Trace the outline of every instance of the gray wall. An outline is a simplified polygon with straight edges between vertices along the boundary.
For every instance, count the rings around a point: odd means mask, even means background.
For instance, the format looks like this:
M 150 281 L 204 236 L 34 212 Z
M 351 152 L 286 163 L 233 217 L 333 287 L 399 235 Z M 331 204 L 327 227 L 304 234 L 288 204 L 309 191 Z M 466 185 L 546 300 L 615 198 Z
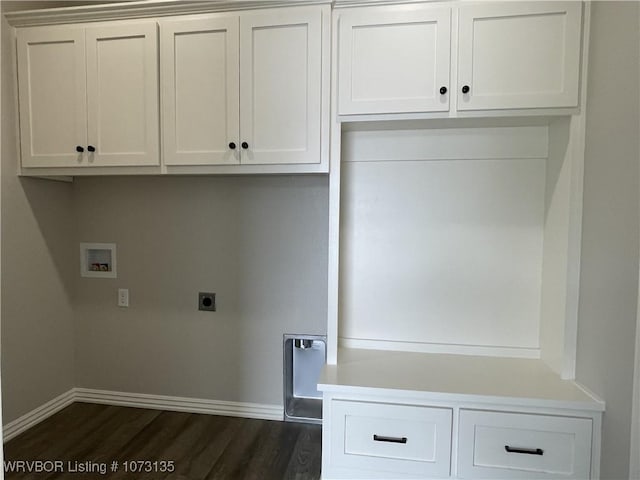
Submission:
M 602 397 L 607 404 L 603 428 L 602 479 L 628 479 L 637 295 L 638 291 L 638 205 L 638 167 L 639 163 L 638 136 L 640 130 L 639 69 L 640 25 L 639 2 L 593 2 L 589 65 L 584 200 L 584 211 L 577 367 L 577 380 Z
M 17 149 L 17 119 L 15 110 L 14 71 L 12 63 L 10 30 L 3 17 L 1 64 L 2 83 L 1 202 L 2 307 L 1 312 L 3 421 L 7 423 L 70 389 L 75 385 L 74 372 L 74 326 L 71 294 L 77 256 L 73 246 L 75 235 L 71 184 L 31 179 L 19 179 L 16 174 L 18 158 Z
M 118 279 L 78 279 L 76 300 L 77 376 L 79 387 L 270 404 L 282 404 L 282 334 L 287 333 L 326 334 L 328 189 L 327 176 L 258 176 L 254 177 L 204 177 L 186 178 L 147 177 L 75 179 L 74 191 L 79 241 L 117 243 Z M 197 311 L 197 291 L 215 291 L 218 309 L 215 313 Z M 116 307 L 117 287 L 130 289 L 130 308 Z
M 3 18 L 2 33 L 2 308 L 1 312 L 3 423 L 9 422 L 76 386 L 123 391 L 269 404 L 282 404 L 282 333 L 326 334 L 326 293 L 328 180 L 326 176 L 77 178 L 73 184 L 17 177 L 17 125 L 10 31 Z M 119 279 L 80 279 L 79 274 L 79 241 L 117 242 Z M 216 291 L 219 311 L 212 313 L 197 312 L 197 291 Z M 131 306 L 127 310 L 116 306 L 117 287 L 130 288 Z M 2 3 L 3 11 L 54 5 L 46 2 Z

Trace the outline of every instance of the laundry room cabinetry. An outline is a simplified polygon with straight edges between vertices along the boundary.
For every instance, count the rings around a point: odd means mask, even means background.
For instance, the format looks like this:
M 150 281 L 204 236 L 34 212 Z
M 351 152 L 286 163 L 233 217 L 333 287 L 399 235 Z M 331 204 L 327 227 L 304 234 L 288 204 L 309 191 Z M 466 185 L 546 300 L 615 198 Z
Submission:
M 22 166 L 27 168 L 66 167 L 86 168 L 112 166 L 142 166 L 159 165 L 159 140 L 157 27 L 154 21 L 122 22 L 92 26 L 55 26 L 17 29 L 17 50 Z
M 451 8 L 443 3 L 438 6 L 410 5 L 376 7 L 345 10 L 339 13 L 338 65 L 339 85 L 338 97 L 340 114 L 396 113 L 401 112 L 440 112 L 449 110 L 450 66 Z
M 544 415 L 533 413 L 522 413 L 460 409 L 458 453 L 458 473 L 461 478 L 514 479 L 554 478 L 586 479 L 591 478 L 591 459 L 593 426 L 594 420 L 587 415 L 574 417 L 565 415 Z
M 329 137 L 331 8 L 329 0 L 262 2 L 240 0 L 231 2 L 154 2 L 139 8 L 133 5 L 98 5 L 50 11 L 48 16 L 18 11 L 6 16 L 16 28 L 21 154 L 20 175 L 46 176 L 157 174 L 226 174 L 327 173 L 329 166 Z
M 458 12 L 458 54 L 456 96 L 457 94 L 457 111 L 509 109 L 570 108 L 578 106 L 582 19 L 582 3 L 574 1 L 559 2 L 518 2 L 460 6 Z
M 598 479 L 600 474 L 601 426 L 604 402 L 575 382 L 582 218 L 586 91 L 590 6 L 579 2 L 376 2 L 336 0 L 333 16 L 334 105 L 331 141 L 327 363 L 318 382 L 323 395 L 323 478 L 328 480 L 365 478 L 380 479 L 505 478 L 534 479 Z
M 368 478 L 375 479 L 562 479 L 581 480 L 598 478 L 602 413 L 603 405 L 569 382 L 561 380 L 549 369 L 536 360 L 392 352 L 344 349 L 338 366 L 326 366 L 319 381 L 323 396 L 323 478 L 328 480 Z
M 260 165 L 305 165 L 307 171 L 327 169 L 326 136 L 328 121 L 326 82 L 327 66 L 323 59 L 328 50 L 328 36 L 323 33 L 323 24 L 328 24 L 329 9 L 326 5 L 243 12 L 239 14 L 225 13 L 191 17 L 179 17 L 160 21 L 163 113 L 164 162 L 169 167 L 187 166 Z
M 333 429 L 330 455 L 333 463 L 340 468 L 358 471 L 405 471 L 417 476 L 448 477 L 450 469 L 452 422 L 452 408 L 435 408 L 427 406 L 355 401 L 337 398 L 330 401 Z
M 342 115 L 427 113 L 439 116 L 468 116 L 469 112 L 488 111 L 492 113 L 538 109 L 574 109 L 578 107 L 582 20 L 582 4 L 578 2 L 499 2 L 476 4 L 440 3 L 412 3 L 407 5 L 365 6 L 337 9 L 338 41 L 338 113 Z

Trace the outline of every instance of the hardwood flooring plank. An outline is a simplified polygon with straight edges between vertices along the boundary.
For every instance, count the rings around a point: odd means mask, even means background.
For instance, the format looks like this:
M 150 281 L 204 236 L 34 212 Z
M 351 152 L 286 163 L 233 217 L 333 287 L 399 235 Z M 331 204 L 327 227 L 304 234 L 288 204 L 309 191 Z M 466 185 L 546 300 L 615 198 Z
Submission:
M 65 459 L 75 465 L 89 462 L 110 464 L 113 459 L 116 451 L 129 443 L 145 428 L 158 417 L 161 412 L 157 411 L 117 407 L 108 407 L 115 410 L 115 414 L 110 417 L 109 421 L 92 430 L 82 441 L 69 446 L 65 453 Z M 61 478 L 54 475 L 46 477 L 46 480 Z M 72 474 L 69 478 L 78 478 L 78 474 Z M 82 476 L 92 476 L 87 473 Z
M 71 431 L 76 430 L 98 416 L 106 407 L 102 405 L 89 405 L 74 403 L 57 413 L 14 438 L 4 445 L 5 455 L 17 458 L 27 458 L 30 453 L 46 449 L 51 441 L 51 437 L 54 432 L 62 432 L 66 434 Z
M 322 430 L 320 425 L 305 425 L 293 449 L 293 452 L 285 473 L 281 478 L 284 480 L 311 480 L 320 478 L 321 468 L 321 450 Z
M 22 452 L 19 457 L 9 457 L 14 453 L 10 450 L 5 452 L 6 458 L 15 458 L 21 460 L 28 460 L 55 461 L 64 460 L 66 469 L 68 462 L 87 460 L 92 458 L 86 458 L 109 430 L 118 423 L 111 423 L 121 413 L 118 407 L 108 406 L 95 410 L 95 415 L 85 418 L 83 422 L 79 423 L 73 421 L 68 424 L 59 424 L 55 428 L 51 428 L 42 434 L 42 444 L 40 448 L 29 451 L 22 447 Z M 25 480 L 43 480 L 73 478 L 69 475 L 62 474 L 54 472 L 30 473 L 21 474 L 16 477 Z
M 290 461 L 294 446 L 301 432 L 300 426 L 292 423 L 276 422 L 269 422 L 268 427 L 264 433 L 260 440 L 260 447 L 249 461 L 248 467 L 244 478 L 248 480 L 262 480 L 265 478 L 282 479 L 284 475 L 287 467 Z
M 65 472 L 22 473 L 6 471 L 6 480 L 89 480 L 93 479 L 122 480 L 280 480 L 284 479 L 315 480 L 320 479 L 321 431 L 320 426 L 271 421 L 79 403 L 75 403 L 5 444 L 5 461 L 20 460 L 64 461 Z M 174 461 L 175 471 L 127 472 L 123 470 L 124 462 L 133 460 Z M 120 468 L 103 475 L 97 470 L 81 473 L 68 471 L 69 462 L 88 462 L 110 466 L 112 461 L 117 461 Z
M 247 466 L 252 455 L 258 445 L 261 429 L 265 428 L 265 421 L 250 419 L 236 419 L 240 425 L 237 433 L 231 440 L 221 455 L 205 478 L 208 480 L 238 480 L 244 478 Z
M 105 432 L 105 436 L 98 445 L 88 445 L 89 452 L 94 460 L 106 462 L 116 460 L 114 456 L 127 445 L 143 430 L 160 415 L 161 411 L 155 410 L 132 408 L 125 408 L 119 407 L 119 417 L 114 417 L 111 421 L 112 424 L 109 432 Z
M 178 480 L 184 478 L 199 480 L 205 479 L 223 453 L 234 436 L 238 434 L 240 423 L 239 419 L 226 417 L 202 415 L 200 423 L 202 431 L 192 437 L 190 442 L 184 440 L 176 445 L 171 445 L 165 454 L 166 458 L 175 462 L 175 472 L 167 474 L 164 478 L 168 480 Z
M 187 428 L 193 414 L 178 412 L 159 411 L 158 415 L 135 435 L 129 442 L 113 452 L 113 459 L 119 461 L 121 468 L 107 478 L 115 480 L 131 478 L 132 473 L 136 473 L 135 479 L 156 479 L 161 476 L 155 472 L 153 477 L 146 473 L 126 471 L 123 467 L 123 462 L 166 460 L 160 457 L 162 452 L 179 434 L 183 429 Z

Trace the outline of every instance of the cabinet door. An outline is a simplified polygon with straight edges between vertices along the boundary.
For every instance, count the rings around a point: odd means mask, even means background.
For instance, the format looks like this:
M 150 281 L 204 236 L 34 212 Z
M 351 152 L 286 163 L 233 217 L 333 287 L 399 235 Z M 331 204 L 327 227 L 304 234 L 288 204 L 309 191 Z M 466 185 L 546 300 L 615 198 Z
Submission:
M 81 166 L 85 156 L 75 151 L 77 146 L 86 147 L 86 98 L 84 29 L 78 28 L 39 27 L 17 30 L 17 48 L 20 124 L 22 163 L 23 167 L 68 167 Z
M 322 40 L 321 36 L 322 10 L 317 8 L 291 8 L 268 12 L 248 13 L 240 17 L 240 114 L 241 164 L 301 164 L 320 163 L 321 121 L 321 94 Z
M 576 107 L 578 103 L 581 26 L 581 2 L 508 2 L 491 4 L 461 6 L 459 11 L 458 110 Z M 468 87 L 468 93 L 461 91 L 464 86 Z
M 88 144 L 96 149 L 88 155 L 89 165 L 102 166 L 159 165 L 158 63 L 157 40 L 157 25 L 153 22 L 108 26 L 90 27 L 86 29 L 87 55 L 88 140 Z
M 188 20 L 171 20 L 161 23 L 161 50 L 163 114 L 163 143 L 164 163 L 168 165 L 206 165 L 239 163 L 239 45 L 238 28 L 239 18 L 235 16 L 216 16 L 204 19 Z
M 338 61 L 339 77 L 339 114 L 362 114 L 449 111 L 450 35 L 450 8 L 437 8 L 414 5 L 400 6 L 355 9 L 342 12 L 339 19 L 339 57 Z

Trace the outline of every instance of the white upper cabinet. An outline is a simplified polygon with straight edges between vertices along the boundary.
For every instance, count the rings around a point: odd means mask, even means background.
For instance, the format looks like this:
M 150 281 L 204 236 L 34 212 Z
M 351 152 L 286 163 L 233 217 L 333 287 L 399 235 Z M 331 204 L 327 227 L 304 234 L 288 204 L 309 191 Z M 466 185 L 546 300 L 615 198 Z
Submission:
M 77 166 L 83 162 L 83 154 L 76 152 L 76 146 L 85 149 L 87 145 L 85 55 L 84 28 L 57 29 L 34 28 L 19 30 L 17 34 L 20 119 L 22 165 L 26 167 Z
M 242 163 L 257 164 L 320 163 L 322 76 L 321 10 L 316 8 L 267 11 L 243 15 L 240 19 L 240 83 L 241 87 L 240 108 L 240 125 L 242 152 Z
M 95 154 L 89 153 L 89 163 L 98 166 L 159 165 L 159 139 L 157 29 L 155 21 L 142 24 L 118 25 L 88 28 L 86 33 L 88 121 L 88 148 L 95 147 Z
M 436 7 L 420 5 L 377 7 L 347 10 L 340 14 L 339 25 L 339 114 L 393 113 L 404 112 L 440 112 L 449 110 L 451 11 L 450 7 Z
M 451 117 L 467 111 L 521 110 L 543 108 L 578 108 L 582 10 L 581 2 L 559 2 L 473 2 L 454 5 L 424 3 L 379 7 L 357 7 L 338 10 L 338 111 L 339 115 L 449 112 Z
M 239 20 L 237 16 L 211 16 L 213 17 L 186 20 L 180 19 L 164 21 L 161 25 L 161 56 L 162 78 L 164 162 L 169 165 L 239 164 L 239 130 Z
M 18 30 L 17 41 L 21 146 L 23 167 L 67 167 L 159 165 L 159 137 L 157 51 L 157 34 L 155 21 L 94 27 L 37 27 Z
M 161 44 L 164 158 L 167 166 L 212 165 L 265 165 L 320 164 L 322 160 L 321 148 L 323 115 L 327 116 L 328 108 L 322 108 L 323 96 L 323 38 L 322 29 L 323 9 L 316 6 L 245 12 L 238 14 L 215 14 L 189 19 L 174 19 L 161 22 Z
M 582 2 L 571 1 L 567 2 L 516 2 L 462 6 L 459 11 L 458 94 L 458 110 L 509 109 L 564 107 L 577 107 L 580 57 L 581 22 Z

